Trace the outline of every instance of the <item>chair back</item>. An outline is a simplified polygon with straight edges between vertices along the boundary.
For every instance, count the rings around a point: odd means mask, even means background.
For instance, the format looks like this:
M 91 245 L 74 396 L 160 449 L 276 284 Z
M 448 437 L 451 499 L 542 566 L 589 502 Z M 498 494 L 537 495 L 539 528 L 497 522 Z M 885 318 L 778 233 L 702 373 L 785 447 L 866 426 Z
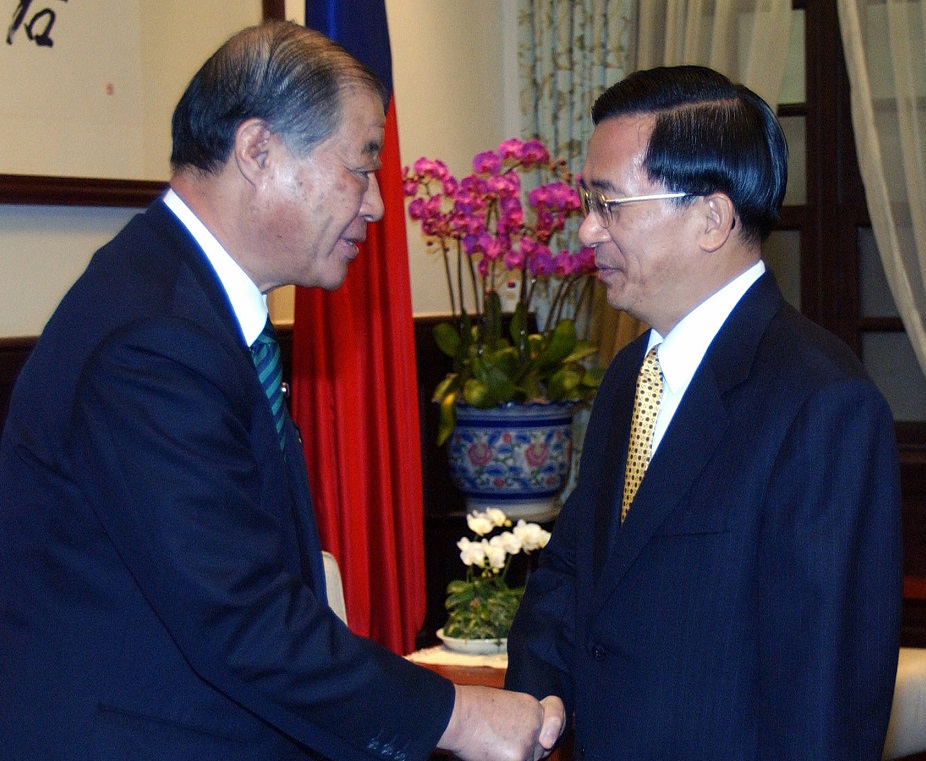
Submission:
M 341 575 L 337 561 L 333 555 L 327 551 L 322 551 L 326 585 L 326 590 L 329 606 L 346 625 L 347 621 L 346 608 Z

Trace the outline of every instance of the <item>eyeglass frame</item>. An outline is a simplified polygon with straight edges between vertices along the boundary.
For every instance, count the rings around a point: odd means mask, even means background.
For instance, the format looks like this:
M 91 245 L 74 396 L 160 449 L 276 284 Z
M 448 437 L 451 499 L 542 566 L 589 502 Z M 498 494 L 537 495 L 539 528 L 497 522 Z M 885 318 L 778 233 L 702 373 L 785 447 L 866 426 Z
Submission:
M 581 209 L 584 216 L 589 216 L 593 211 L 603 227 L 607 228 L 612 224 L 614 217 L 612 210 L 612 206 L 643 201 L 676 199 L 695 195 L 687 192 L 677 192 L 653 194 L 620 198 L 607 199 L 601 191 L 593 191 L 580 182 L 577 186 Z

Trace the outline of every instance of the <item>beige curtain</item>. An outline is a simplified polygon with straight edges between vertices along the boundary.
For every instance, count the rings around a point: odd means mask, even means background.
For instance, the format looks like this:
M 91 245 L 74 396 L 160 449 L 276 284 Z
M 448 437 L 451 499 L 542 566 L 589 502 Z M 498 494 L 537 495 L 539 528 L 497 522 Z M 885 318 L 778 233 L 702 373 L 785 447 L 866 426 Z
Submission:
M 709 66 L 748 86 L 765 99 L 773 108 L 777 105 L 785 68 L 792 16 L 791 0 L 636 0 L 633 21 L 636 27 L 633 69 L 650 68 L 661 65 L 698 64 Z M 647 327 L 625 313 L 614 313 L 601 298 L 595 316 L 595 323 L 598 327 L 602 361 L 606 361 Z
M 851 87 L 851 106 L 857 153 L 875 238 L 891 292 L 921 368 L 926 374 L 926 201 L 926 0 L 838 0 L 839 21 Z

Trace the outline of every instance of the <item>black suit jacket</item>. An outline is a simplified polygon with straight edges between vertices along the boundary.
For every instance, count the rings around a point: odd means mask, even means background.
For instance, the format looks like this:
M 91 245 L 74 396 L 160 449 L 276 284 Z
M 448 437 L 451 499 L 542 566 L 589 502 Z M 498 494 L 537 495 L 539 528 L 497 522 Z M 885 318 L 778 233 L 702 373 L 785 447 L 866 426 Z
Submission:
M 294 426 L 287 417 L 284 455 L 249 353 L 222 288 L 199 248 L 160 200 L 98 252 L 51 319 L 17 382 L 0 448 L 0 731 L 4 757 L 20 759 L 222 759 L 288 759 L 314 757 L 310 749 L 333 759 L 425 758 L 444 728 L 453 705 L 453 685 L 350 633 L 325 604 L 323 571 L 302 452 Z
M 538 695 L 559 694 L 574 713 L 578 756 L 587 759 L 768 759 L 879 759 L 888 721 L 896 667 L 901 590 L 900 523 L 897 456 L 890 410 L 847 347 L 786 305 L 770 273 L 748 290 L 712 342 L 651 462 L 624 525 L 617 526 L 636 377 L 643 359 L 647 335 L 625 348 L 611 363 L 591 413 L 577 486 L 557 520 L 510 635 L 508 686 Z

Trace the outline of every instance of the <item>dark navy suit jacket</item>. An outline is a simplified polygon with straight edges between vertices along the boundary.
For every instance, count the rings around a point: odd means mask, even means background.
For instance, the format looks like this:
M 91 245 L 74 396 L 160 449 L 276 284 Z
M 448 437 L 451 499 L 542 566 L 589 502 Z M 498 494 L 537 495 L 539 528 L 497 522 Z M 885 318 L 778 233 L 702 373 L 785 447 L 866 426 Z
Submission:
M 897 455 L 890 411 L 848 348 L 788 306 L 768 273 L 748 290 L 712 342 L 655 454 L 623 526 L 616 527 L 635 387 L 647 340 L 645 335 L 617 355 L 595 400 L 585 442 L 578 483 L 557 520 L 510 635 L 507 686 L 537 695 L 558 694 L 575 715 L 577 757 L 586 759 L 753 760 L 879 759 L 888 721 L 895 676 L 901 594 L 900 521 Z
M 287 418 L 285 456 L 281 451 L 267 402 L 224 291 L 198 247 L 160 200 L 98 252 L 51 319 L 17 382 L 0 450 L 0 757 L 21 761 L 61 759 L 241 761 L 312 758 L 316 752 L 333 759 L 424 759 L 441 735 L 453 706 L 453 685 L 352 634 L 326 606 L 320 552 L 301 447 L 293 423 Z

